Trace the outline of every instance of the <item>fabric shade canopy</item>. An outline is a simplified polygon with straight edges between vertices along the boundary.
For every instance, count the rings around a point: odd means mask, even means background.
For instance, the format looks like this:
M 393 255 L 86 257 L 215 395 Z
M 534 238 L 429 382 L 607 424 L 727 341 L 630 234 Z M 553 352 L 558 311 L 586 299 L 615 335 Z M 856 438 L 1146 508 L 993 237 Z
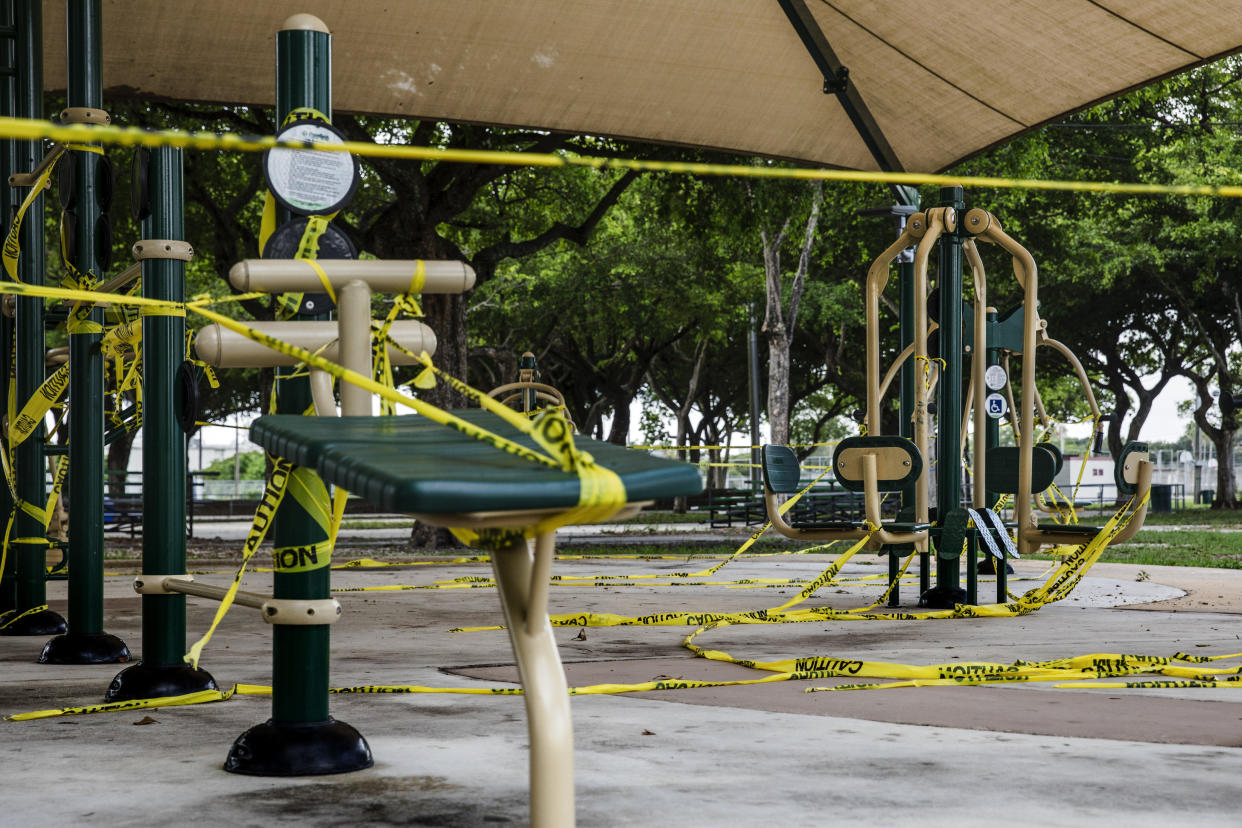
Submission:
M 347 111 L 542 128 L 735 151 L 849 168 L 935 172 L 1012 136 L 1147 82 L 1242 49 L 1242 0 L 941 0 L 937 3 L 884 0 L 284 0 L 202 0 L 193 4 L 166 0 L 103 0 L 103 79 L 106 99 L 122 96 L 261 105 L 274 104 L 274 32 L 293 13 L 317 14 L 333 32 L 335 109 Z M 44 11 L 46 88 L 65 88 L 64 0 L 47 0 Z M 844 96 L 860 103 L 872 131 L 890 149 L 879 163 L 841 102 Z M 825 91 L 825 77 L 838 65 L 849 71 L 839 93 Z M 818 64 L 807 44 L 827 44 Z

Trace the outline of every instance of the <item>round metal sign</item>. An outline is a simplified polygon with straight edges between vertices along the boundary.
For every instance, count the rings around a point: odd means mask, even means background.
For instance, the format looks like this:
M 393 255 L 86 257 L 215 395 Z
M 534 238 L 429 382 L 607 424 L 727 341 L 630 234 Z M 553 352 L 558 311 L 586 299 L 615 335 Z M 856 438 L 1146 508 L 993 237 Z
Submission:
M 292 212 L 302 215 L 322 215 L 336 212 L 352 198 L 359 180 L 358 161 L 352 154 L 344 152 L 275 148 L 265 153 L 263 166 L 269 189 L 279 204 Z M 300 120 L 289 124 L 277 133 L 276 138 L 283 141 L 300 141 L 343 145 L 345 137 L 331 125 L 315 120 Z
M 1004 387 L 1008 379 L 1007 375 L 1003 367 L 999 365 L 992 365 L 987 367 L 984 379 L 986 387 L 990 390 L 997 391 Z
M 263 257 L 270 259 L 288 259 L 295 258 L 310 219 L 302 217 L 292 219 L 272 233 L 263 252 Z M 344 233 L 332 224 L 328 224 L 318 240 L 317 259 L 354 259 L 358 256 L 354 245 Z M 299 316 L 311 316 L 329 312 L 335 307 L 329 295 L 325 293 L 305 292 L 297 312 Z
M 1004 417 L 1008 410 L 1007 402 L 1004 396 L 998 393 L 994 393 L 987 396 L 985 400 L 985 410 L 987 415 L 992 418 L 997 419 Z

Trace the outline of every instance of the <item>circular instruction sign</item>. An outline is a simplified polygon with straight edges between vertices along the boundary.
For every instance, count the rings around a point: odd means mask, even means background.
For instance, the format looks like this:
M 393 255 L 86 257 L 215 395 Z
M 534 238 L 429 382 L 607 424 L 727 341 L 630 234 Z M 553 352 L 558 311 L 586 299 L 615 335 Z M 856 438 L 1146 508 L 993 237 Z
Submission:
M 359 180 L 358 162 L 352 154 L 345 152 L 275 148 L 266 152 L 263 166 L 269 189 L 279 204 L 292 212 L 302 215 L 322 215 L 337 211 L 352 198 Z M 276 138 L 283 141 L 313 142 L 339 145 L 344 143 L 344 136 L 332 126 L 321 121 L 304 120 L 291 123 L 277 133 Z
M 984 380 L 986 386 L 989 390 L 998 391 L 1004 387 L 1008 379 L 1007 375 L 1003 367 L 999 365 L 991 365 L 986 368 Z
M 985 411 L 988 416 L 992 418 L 997 419 L 1004 417 L 1008 410 L 1008 406 L 1005 397 L 998 393 L 991 393 L 985 400 Z

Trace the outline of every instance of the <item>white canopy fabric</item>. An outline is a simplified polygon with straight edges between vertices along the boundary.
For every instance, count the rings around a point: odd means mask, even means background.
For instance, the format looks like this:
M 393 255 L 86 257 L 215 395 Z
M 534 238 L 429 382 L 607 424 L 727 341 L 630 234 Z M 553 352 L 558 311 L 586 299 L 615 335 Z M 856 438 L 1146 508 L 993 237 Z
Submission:
M 292 13 L 320 16 L 333 33 L 334 106 L 337 110 L 543 128 L 711 148 L 866 170 L 879 168 L 835 94 L 824 93 L 824 76 L 777 0 L 198 0 L 104 0 L 103 73 L 106 100 L 120 96 L 273 105 L 275 32 Z M 934 172 L 1024 131 L 1151 81 L 1242 49 L 1242 0 L 905 0 L 803 0 L 895 155 L 897 167 L 914 172 Z M 45 0 L 45 87 L 65 88 L 64 0 Z

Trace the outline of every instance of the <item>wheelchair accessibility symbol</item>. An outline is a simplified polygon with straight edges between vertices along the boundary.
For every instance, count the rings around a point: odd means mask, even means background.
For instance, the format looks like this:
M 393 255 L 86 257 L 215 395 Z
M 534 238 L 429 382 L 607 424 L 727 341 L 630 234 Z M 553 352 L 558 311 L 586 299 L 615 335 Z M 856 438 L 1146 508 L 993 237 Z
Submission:
M 988 395 L 985 401 L 985 410 L 988 416 L 992 418 L 997 419 L 1004 417 L 1008 410 L 1006 399 L 999 392 Z

